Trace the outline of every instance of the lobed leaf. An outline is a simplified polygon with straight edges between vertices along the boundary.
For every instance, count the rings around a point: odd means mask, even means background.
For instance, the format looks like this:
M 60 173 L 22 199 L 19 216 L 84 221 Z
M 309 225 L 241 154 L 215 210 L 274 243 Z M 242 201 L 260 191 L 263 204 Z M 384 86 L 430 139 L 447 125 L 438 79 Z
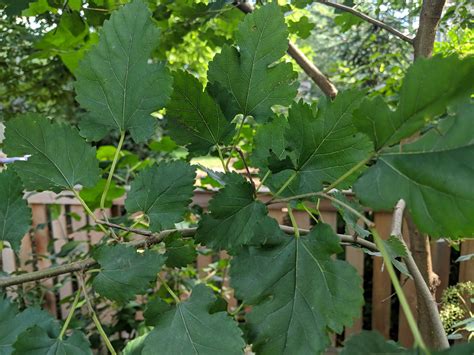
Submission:
M 146 338 L 142 354 L 156 354 L 157 350 L 165 354 L 198 354 L 202 355 L 227 354 L 243 354 L 244 342 L 242 338 L 242 333 L 237 324 L 224 312 L 209 313 L 216 299 L 211 289 L 203 285 L 198 285 L 193 288 L 191 296 L 187 301 L 181 302 L 171 309 L 163 313 L 155 325 L 154 329 Z
M 96 250 L 93 254 L 94 259 L 100 264 L 101 270 L 94 279 L 92 285 L 95 290 L 100 294 L 105 297 L 118 302 L 126 302 L 136 295 L 145 292 L 149 286 L 149 283 L 156 279 L 156 276 L 165 262 L 165 257 L 153 250 L 146 250 L 142 252 L 138 252 L 135 248 L 123 245 L 115 245 L 111 246 L 103 246 Z
M 149 59 L 159 40 L 160 33 L 151 19 L 151 13 L 142 1 L 136 0 L 124 6 L 120 10 L 113 12 L 109 20 L 105 21 L 100 33 L 99 43 L 87 53 L 77 69 L 76 74 L 77 80 L 75 84 L 77 95 L 76 99 L 89 113 L 80 123 L 81 134 L 90 140 L 99 140 L 112 131 L 124 132 L 129 130 L 134 141 L 138 143 L 149 139 L 154 132 L 156 121 L 149 115 L 165 106 L 171 93 L 172 79 L 163 63 L 150 63 Z
M 7 155 L 15 156 L 31 155 L 27 161 L 16 161 L 13 166 L 23 182 L 25 188 L 32 191 L 39 191 L 50 190 L 58 193 L 64 190 L 73 190 L 75 185 L 79 184 L 85 187 L 92 187 L 98 182 L 100 172 L 98 162 L 96 158 L 96 150 L 84 141 L 75 128 L 65 124 L 53 122 L 37 114 L 27 114 L 6 122 L 4 150 Z
M 199 224 L 195 237 L 197 241 L 209 247 L 221 250 L 233 251 L 250 241 L 257 236 L 256 227 L 267 215 L 267 209 L 265 205 L 255 199 L 253 186 L 241 176 L 235 173 L 226 175 L 225 179 L 226 185 L 218 192 L 210 202 L 209 207 L 209 214 L 204 215 Z
M 411 136 L 431 121 L 438 115 L 443 113 L 448 105 L 459 99 L 468 97 L 474 88 L 474 58 L 460 59 L 456 56 L 444 57 L 439 56 L 429 59 L 419 59 L 411 66 L 406 75 L 401 89 L 399 103 L 396 110 L 392 111 L 384 101 L 380 95 L 370 99 L 366 98 L 361 104 L 359 109 L 354 112 L 354 123 L 359 131 L 368 135 L 373 142 L 376 150 L 398 143 L 401 139 Z
M 280 238 L 280 242 L 260 247 L 245 247 L 231 262 L 231 281 L 236 293 L 237 298 L 242 299 L 245 304 L 252 305 L 252 310 L 247 316 L 250 340 L 256 353 L 301 354 L 322 352 L 330 343 L 328 330 L 340 332 L 358 316 L 358 310 L 364 301 L 360 278 L 354 268 L 345 261 L 335 260 L 331 256 L 342 251 L 337 237 L 329 225 L 319 224 L 307 235 L 298 238 L 285 236 Z
M 319 104 L 318 111 L 301 101 L 292 105 L 289 111 L 288 122 L 288 127 L 285 132 L 285 146 L 291 159 L 286 158 L 278 163 L 274 162 L 270 167 L 274 174 L 269 181 L 269 186 L 274 190 L 279 190 L 287 181 L 292 180 L 282 195 L 290 196 L 322 190 L 324 184 L 333 182 L 371 154 L 370 141 L 363 135 L 357 132 L 352 122 L 352 112 L 359 104 L 362 94 L 353 90 L 339 94 L 335 100 L 331 102 L 322 98 Z M 341 188 L 348 186 L 354 180 L 355 176 L 347 178 Z
M 183 161 L 173 161 L 171 162 L 162 162 L 147 168 L 138 174 L 135 180 L 132 182 L 130 191 L 125 202 L 125 206 L 128 213 L 141 212 L 145 213 L 148 217 L 150 221 L 150 230 L 157 231 L 168 228 L 174 228 L 174 224 L 181 221 L 188 205 L 190 204 L 194 189 L 195 168 Z
M 229 143 L 234 131 L 234 125 L 229 122 L 224 115 L 220 107 L 203 87 L 201 83 L 192 75 L 183 71 L 174 72 L 174 85 L 170 103 L 167 107 L 167 116 L 169 119 L 169 132 L 172 138 L 178 143 L 186 146 L 191 153 L 197 155 L 204 155 L 208 153 L 209 149 L 217 145 Z
M 448 237 L 455 238 L 474 236 L 474 190 L 471 183 L 474 178 L 474 130 L 472 105 L 467 104 L 461 107 L 455 117 L 445 118 L 438 128 L 430 131 L 413 143 L 397 147 L 380 155 L 377 163 L 369 168 L 354 185 L 354 190 L 362 203 L 376 210 L 391 209 L 401 197 L 406 201 L 407 207 L 421 231 L 435 237 Z
M 15 251 L 19 251 L 22 238 L 27 232 L 31 224 L 31 211 L 26 200 L 23 199 L 23 187 L 17 174 L 9 169 L 0 173 L 0 242 L 9 242 L 11 248 Z
M 288 32 L 283 15 L 276 3 L 271 3 L 257 9 L 252 13 L 245 16 L 244 20 L 240 23 L 236 32 L 236 44 L 238 48 L 224 45 L 220 54 L 216 55 L 209 65 L 208 78 L 215 91 L 227 90 L 227 99 L 235 109 L 233 115 L 241 113 L 245 116 L 252 116 L 258 121 L 262 122 L 268 119 L 272 114 L 271 106 L 276 105 L 289 105 L 296 94 L 296 86 L 293 82 L 297 74 L 293 72 L 291 63 L 284 63 L 272 64 L 282 58 L 288 48 Z M 233 116 L 227 118 L 232 120 Z

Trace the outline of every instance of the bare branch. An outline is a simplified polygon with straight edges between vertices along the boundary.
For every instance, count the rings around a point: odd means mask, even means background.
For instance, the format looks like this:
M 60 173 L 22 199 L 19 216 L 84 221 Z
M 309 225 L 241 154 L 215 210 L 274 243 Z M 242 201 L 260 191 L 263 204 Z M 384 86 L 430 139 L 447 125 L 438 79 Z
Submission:
M 398 37 L 404 41 L 413 45 L 414 39 L 404 34 L 398 30 L 383 22 L 379 20 L 373 18 L 351 7 L 345 5 L 332 2 L 325 0 L 317 0 L 316 2 L 338 9 L 342 11 L 348 12 L 364 20 L 365 21 L 370 23 L 385 30 Z
M 403 244 L 407 250 L 407 257 L 403 257 L 408 270 L 413 278 L 417 293 L 417 297 L 421 298 L 422 302 L 424 306 L 429 324 L 423 324 L 423 327 L 430 330 L 433 334 L 434 338 L 436 338 L 440 349 L 449 348 L 449 343 L 440 318 L 437 305 L 416 263 L 403 238 L 402 231 L 403 220 L 406 203 L 402 198 L 398 202 L 394 210 L 392 222 L 392 226 L 391 235 L 396 236 Z
M 423 0 L 422 10 L 421 11 L 418 30 L 413 43 L 415 51 L 415 59 L 422 57 L 430 57 L 432 54 L 437 29 L 446 0 Z
M 97 266 L 97 263 L 92 257 L 84 260 L 78 261 L 33 272 L 10 277 L 4 277 L 0 278 L 0 288 L 17 285 L 25 283 L 53 277 L 69 273 L 83 271 Z M 125 227 L 120 225 L 102 221 L 98 221 L 98 223 L 114 228 L 146 236 L 147 238 L 128 243 L 128 245 L 138 248 L 144 248 L 159 243 L 169 235 L 175 232 L 179 232 L 184 237 L 192 237 L 195 233 L 197 228 L 193 228 L 166 230 L 159 233 L 153 233 L 148 231 Z M 375 244 L 360 238 L 347 235 L 338 235 L 342 243 L 354 244 L 373 251 L 378 251 Z M 288 226 L 280 225 L 280 229 L 287 234 L 294 234 L 293 228 Z M 308 234 L 310 230 L 300 229 L 300 235 Z
M 334 84 L 308 59 L 294 44 L 290 42 L 287 52 L 322 91 L 325 95 L 331 98 L 336 97 L 338 91 Z M 237 1 L 233 4 L 243 12 L 247 14 L 252 12 L 253 8 L 251 4 L 243 2 Z

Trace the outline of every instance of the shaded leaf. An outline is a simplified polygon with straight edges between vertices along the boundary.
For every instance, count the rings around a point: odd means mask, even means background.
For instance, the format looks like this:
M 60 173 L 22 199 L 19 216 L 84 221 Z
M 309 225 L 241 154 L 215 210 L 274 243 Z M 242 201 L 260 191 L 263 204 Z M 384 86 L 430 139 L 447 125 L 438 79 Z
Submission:
M 166 248 L 166 265 L 170 267 L 182 267 L 186 266 L 191 263 L 196 259 L 197 254 L 196 250 L 196 246 L 192 239 L 183 239 L 178 231 L 169 235 L 164 240 Z
M 354 185 L 354 191 L 363 204 L 376 210 L 391 209 L 401 197 L 406 201 L 407 207 L 421 231 L 435 237 L 447 237 L 456 238 L 474 235 L 474 190 L 471 185 L 474 178 L 474 130 L 472 105 L 462 105 L 455 116 L 445 119 L 436 130 L 431 130 L 414 143 L 403 145 L 380 155 L 377 163 L 369 168 L 366 172 Z
M 342 217 L 346 225 L 346 229 L 351 235 L 354 231 L 359 237 L 366 238 L 370 235 L 370 232 L 364 228 L 364 226 L 359 223 L 359 217 L 354 214 L 343 207 L 339 203 L 335 203 L 331 201 L 332 205 L 337 209 L 339 213 Z M 355 210 L 364 215 L 364 210 L 362 206 L 358 202 L 353 199 L 349 199 L 346 195 L 339 191 L 337 191 L 330 194 L 338 200 L 350 206 Z
M 87 53 L 75 72 L 77 79 L 75 85 L 77 100 L 89 113 L 80 123 L 81 134 L 90 140 L 99 140 L 112 130 L 121 132 L 130 131 L 132 137 L 135 142 L 142 142 L 151 137 L 154 132 L 156 121 L 151 117 L 151 113 L 160 109 L 165 105 L 171 92 L 172 79 L 163 63 L 149 63 L 148 61 L 159 40 L 160 33 L 152 21 L 150 12 L 145 4 L 141 1 L 136 0 L 126 5 L 112 14 L 109 20 L 105 21 L 101 31 L 98 45 Z
M 59 192 L 66 189 L 72 190 L 77 183 L 85 187 L 93 187 L 99 179 L 99 168 L 95 149 L 85 142 L 80 136 L 76 129 L 66 124 L 56 123 L 36 114 L 27 114 L 14 119 L 6 123 L 4 150 L 6 154 L 13 156 L 32 155 L 27 161 L 16 161 L 13 166 L 23 182 L 25 188 L 32 191 L 41 191 L 48 190 Z
M 209 313 L 212 306 L 215 302 L 215 297 L 211 289 L 203 285 L 196 285 L 193 290 L 191 296 L 187 301 L 181 302 L 161 316 L 156 324 L 154 330 L 146 337 L 143 354 L 156 354 L 158 348 L 164 354 L 198 354 L 202 355 L 213 354 L 243 354 L 244 341 L 241 337 L 242 333 L 237 324 L 225 312 Z
M 174 224 L 181 221 L 185 213 L 193 195 L 195 174 L 195 168 L 183 161 L 173 161 L 171 162 L 162 162 L 147 168 L 141 172 L 131 184 L 131 189 L 125 201 L 125 206 L 128 213 L 143 212 L 147 215 L 150 221 L 150 230 L 157 231 L 168 228 L 174 228 Z
M 360 333 L 352 336 L 347 340 L 345 341 L 343 350 L 341 355 L 355 355 L 378 354 L 387 354 L 404 353 L 406 349 L 394 341 L 388 341 L 379 333 L 375 331 L 366 331 L 364 330 Z
M 94 279 L 92 285 L 95 290 L 103 296 L 115 301 L 121 302 L 125 302 L 132 298 L 137 294 L 145 292 L 149 286 L 149 283 L 156 279 L 156 276 L 165 262 L 165 257 L 157 252 L 150 250 L 139 252 L 133 247 L 129 247 L 124 245 L 114 245 L 112 246 L 103 246 L 96 250 L 93 254 L 94 259 L 100 264 L 101 270 Z
M 26 200 L 23 199 L 23 187 L 19 178 L 12 170 L 9 169 L 0 173 L 0 242 L 9 242 L 11 248 L 15 251 L 19 251 L 22 238 L 29 229 L 31 222 L 31 211 Z
M 402 139 L 410 136 L 419 130 L 436 117 L 444 112 L 447 106 L 456 100 L 470 95 L 474 87 L 474 58 L 467 58 L 462 60 L 455 56 L 445 57 L 438 56 L 430 59 L 419 59 L 411 66 L 406 75 L 401 89 L 399 103 L 396 110 L 392 111 L 380 95 L 370 99 L 366 98 L 354 113 L 354 123 L 359 131 L 368 135 L 374 143 L 376 150 L 397 143 Z
M 285 133 L 285 146 L 289 152 L 292 164 L 287 158 L 287 165 L 283 164 L 279 167 L 280 171 L 273 169 L 274 174 L 269 181 L 269 185 L 273 190 L 277 190 L 291 178 L 292 181 L 281 195 L 289 196 L 319 191 L 323 188 L 323 184 L 333 182 L 357 164 L 367 158 L 371 152 L 370 141 L 363 135 L 357 132 L 352 122 L 352 112 L 358 105 L 362 94 L 353 90 L 339 94 L 332 103 L 326 99 L 321 99 L 317 110 L 301 101 L 292 105 L 289 111 L 288 127 Z M 347 187 L 354 180 L 355 176 L 347 178 L 340 188 Z
M 311 31 L 315 28 L 315 24 L 310 22 L 307 16 L 302 16 L 298 21 L 294 21 L 290 20 L 288 26 L 290 33 L 294 33 L 295 34 L 299 37 L 303 39 L 307 38 L 311 35 Z
M 195 237 L 197 241 L 209 247 L 222 250 L 232 251 L 249 242 L 256 235 L 255 228 L 258 223 L 264 219 L 267 214 L 267 209 L 265 205 L 259 201 L 255 200 L 254 191 L 252 185 L 241 176 L 234 173 L 225 176 L 226 185 L 213 197 L 209 204 L 209 214 L 204 215 L 199 224 Z
M 37 308 L 28 308 L 21 312 L 19 312 L 17 306 L 12 303 L 7 299 L 0 299 L 0 354 L 11 354 L 13 351 L 13 345 L 16 341 L 19 335 L 29 328 L 36 325 L 37 326 L 47 328 L 54 320 L 49 313 L 46 312 Z
M 280 238 L 280 243 L 259 247 L 245 247 L 231 262 L 231 282 L 237 297 L 252 306 L 252 311 L 246 316 L 249 329 L 250 341 L 253 345 L 253 351 L 258 353 L 279 354 L 292 354 L 321 353 L 330 343 L 328 330 L 339 332 L 352 323 L 352 319 L 359 316 L 359 308 L 363 303 L 362 282 L 355 269 L 345 261 L 335 260 L 331 256 L 342 251 L 338 238 L 328 224 L 318 224 L 308 235 L 297 238 L 286 236 Z
M 27 355 L 52 354 L 77 355 L 92 354 L 89 342 L 82 332 L 75 331 L 68 337 L 61 340 L 57 338 L 57 333 L 55 336 L 51 336 L 47 331 L 40 327 L 34 326 L 21 334 L 14 345 L 15 350 L 12 354 L 19 355 Z
M 174 85 L 170 103 L 167 107 L 167 116 L 169 119 L 169 134 L 177 143 L 187 147 L 189 151 L 195 155 L 203 155 L 207 154 L 210 148 L 216 145 L 229 143 L 234 131 L 234 125 L 227 120 L 219 106 L 207 92 L 203 88 L 201 83 L 192 75 L 183 71 L 179 71 L 174 74 Z
M 283 56 L 288 48 L 288 33 L 283 14 L 276 3 L 270 3 L 247 15 L 239 25 L 236 34 L 236 44 L 239 49 L 225 45 L 220 54 L 217 54 L 209 65 L 208 78 L 212 85 L 217 85 L 219 89 L 227 90 L 228 99 L 236 109 L 234 115 L 239 113 L 245 116 L 252 116 L 258 121 L 264 121 L 272 115 L 271 106 L 276 105 L 289 105 L 296 94 L 296 85 L 292 83 L 296 77 L 296 73 L 292 69 L 291 63 L 281 63 L 268 67 Z

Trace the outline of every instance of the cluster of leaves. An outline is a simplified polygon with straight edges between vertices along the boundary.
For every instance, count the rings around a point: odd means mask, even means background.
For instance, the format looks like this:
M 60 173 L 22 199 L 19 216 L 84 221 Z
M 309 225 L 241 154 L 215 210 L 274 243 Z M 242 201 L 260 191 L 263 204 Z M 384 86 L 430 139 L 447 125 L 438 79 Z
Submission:
M 238 142 L 244 122 L 257 130 L 251 165 L 257 168 L 275 198 L 313 201 L 334 187 L 351 187 L 365 206 L 375 209 L 390 209 L 402 197 L 420 230 L 435 237 L 459 238 L 473 234 L 474 192 L 469 184 L 474 176 L 471 162 L 474 155 L 472 108 L 469 98 L 474 84 L 474 59 L 451 56 L 418 61 L 409 69 L 401 87 L 398 104 L 393 111 L 381 96 L 366 97 L 365 92 L 345 91 L 333 101 L 323 99 L 312 105 L 296 101 L 296 75 L 291 66 L 282 59 L 288 46 L 288 32 L 283 14 L 276 2 L 265 5 L 245 17 L 236 29 L 234 45 L 225 45 L 209 65 L 206 87 L 188 71 L 169 72 L 164 62 L 150 60 L 161 38 L 147 5 L 137 0 L 115 11 L 102 27 L 97 44 L 88 51 L 76 70 L 77 100 L 86 111 L 78 129 L 30 113 L 7 122 L 4 149 L 10 156 L 29 155 L 29 160 L 16 162 L 0 176 L 0 220 L 4 221 L 0 239 L 17 251 L 22 237 L 29 225 L 30 213 L 21 191 L 71 191 L 84 204 L 78 189 L 108 188 L 101 176 L 96 149 L 88 141 L 98 141 L 108 134 L 129 135 L 137 145 L 151 139 L 158 124 L 152 114 L 166 107 L 168 136 L 189 150 L 186 160 L 217 151 L 222 161 L 225 174 L 210 173 L 222 186 L 209 204 L 208 212 L 199 221 L 194 241 L 215 250 L 227 250 L 233 257 L 230 268 L 232 284 L 238 299 L 253 309 L 247 314 L 244 334 L 208 286 L 195 285 L 188 300 L 181 300 L 168 288 L 175 302 L 173 306 L 157 297 L 147 304 L 146 323 L 154 327 L 147 335 L 130 343 L 123 352 L 153 354 L 159 348 L 168 353 L 242 353 L 246 343 L 257 353 L 321 353 L 330 343 L 329 334 L 350 325 L 363 301 L 362 279 L 348 263 L 332 257 L 342 251 L 337 234 L 327 224 L 319 223 L 306 235 L 283 233 L 276 221 L 268 216 L 267 206 L 256 198 L 256 187 L 243 176 L 228 171 L 224 161 Z M 164 250 L 153 248 L 136 249 L 133 243 L 125 243 L 104 227 L 104 239 L 92 254 L 99 267 L 91 282 L 93 291 L 121 305 L 148 291 L 164 265 L 179 267 L 192 262 L 194 254 L 184 247 L 186 239 L 177 231 L 165 240 Z M 183 218 L 193 195 L 196 168 L 182 159 L 146 165 L 132 182 L 125 201 L 127 217 L 139 211 L 148 219 L 148 230 L 157 233 L 174 228 Z M 1 328 L 12 332 L 5 345 L 24 353 L 28 350 L 23 331 L 47 349 L 77 347 L 88 353 L 88 345 L 81 333 L 64 339 L 50 323 L 23 321 L 7 326 L 8 320 L 19 313 L 3 300 L 8 317 L 1 317 Z M 289 107 L 286 115 L 274 113 L 274 106 Z M 401 141 L 420 133 L 410 144 Z M 396 345 L 383 343 L 384 350 Z M 355 339 L 350 346 L 360 347 Z

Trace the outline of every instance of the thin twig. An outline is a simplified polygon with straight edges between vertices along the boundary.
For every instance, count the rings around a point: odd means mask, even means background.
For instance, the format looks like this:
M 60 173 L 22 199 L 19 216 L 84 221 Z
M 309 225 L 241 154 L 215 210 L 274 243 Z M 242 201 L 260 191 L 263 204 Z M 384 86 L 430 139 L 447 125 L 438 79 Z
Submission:
M 404 213 L 406 205 L 405 201 L 402 199 L 397 202 L 393 215 L 391 234 L 399 239 L 405 247 L 407 251 L 407 256 L 403 258 L 408 270 L 412 276 L 414 281 L 415 287 L 417 291 L 417 297 L 421 298 L 426 307 L 430 324 L 425 324 L 422 326 L 429 327 L 436 335 L 436 337 L 441 344 L 443 348 L 449 348 L 449 343 L 440 318 L 437 305 L 416 263 L 403 238 L 402 231 Z
M 253 179 L 247 163 L 243 152 L 239 147 L 235 147 L 235 151 L 237 151 L 240 156 L 242 160 L 247 173 L 249 179 L 253 187 L 255 194 L 256 192 L 256 187 L 255 183 Z
M 0 288 L 2 288 L 53 277 L 73 272 L 80 272 L 99 266 L 94 258 L 89 258 L 84 260 L 74 262 L 58 266 L 54 266 L 46 269 L 9 277 L 0 277 Z M 101 221 L 97 221 L 101 224 L 133 233 L 146 236 L 147 238 L 125 244 L 132 247 L 141 248 L 145 248 L 159 243 L 169 235 L 178 231 L 184 238 L 193 236 L 198 228 L 192 228 L 165 230 L 159 233 L 153 233 L 148 231 L 133 229 L 111 223 Z M 349 235 L 337 234 L 342 243 L 348 243 L 362 247 L 372 251 L 377 252 L 378 250 L 375 244 L 363 239 Z M 292 227 L 280 225 L 280 229 L 287 234 L 295 233 Z M 301 235 L 307 234 L 311 231 L 304 229 L 298 229 Z
M 296 62 L 304 71 L 315 83 L 327 97 L 334 98 L 338 94 L 338 90 L 332 82 L 307 58 L 302 51 L 292 43 L 290 41 L 287 52 Z M 243 12 L 247 14 L 253 12 L 253 6 L 248 3 L 239 1 L 235 1 L 234 5 Z
M 364 20 L 365 21 L 370 23 L 387 31 L 405 41 L 413 45 L 414 39 L 404 34 L 398 30 L 383 22 L 379 20 L 373 18 L 351 7 L 345 5 L 332 2 L 325 0 L 317 0 L 316 2 L 335 8 L 342 11 L 348 12 Z

